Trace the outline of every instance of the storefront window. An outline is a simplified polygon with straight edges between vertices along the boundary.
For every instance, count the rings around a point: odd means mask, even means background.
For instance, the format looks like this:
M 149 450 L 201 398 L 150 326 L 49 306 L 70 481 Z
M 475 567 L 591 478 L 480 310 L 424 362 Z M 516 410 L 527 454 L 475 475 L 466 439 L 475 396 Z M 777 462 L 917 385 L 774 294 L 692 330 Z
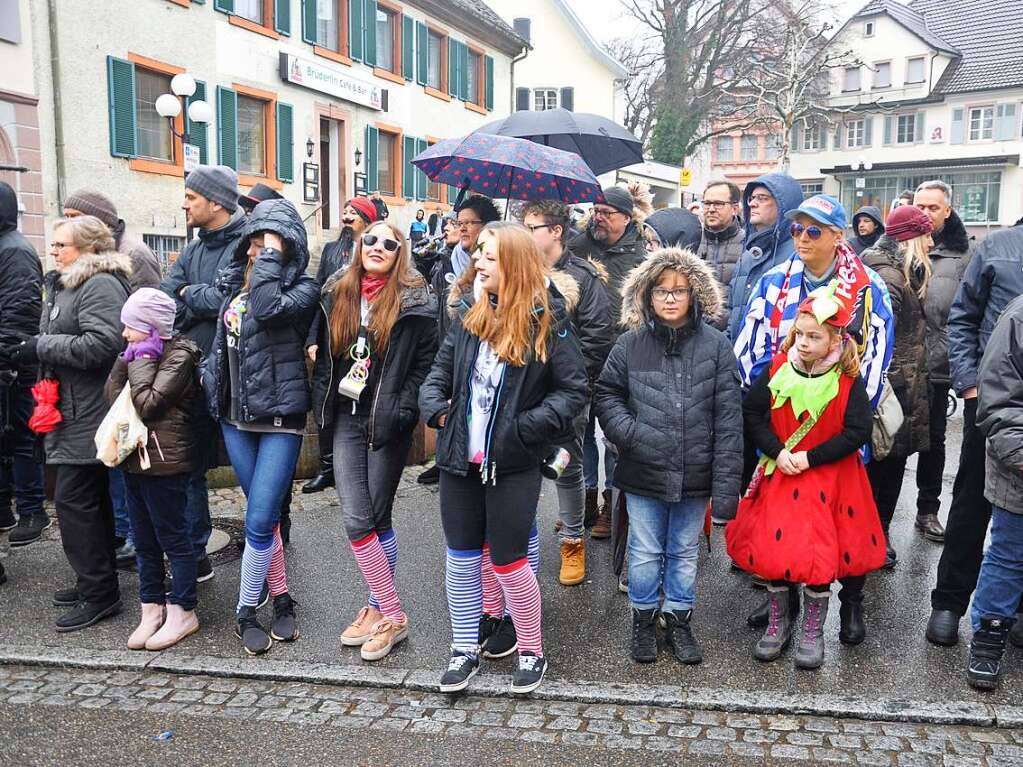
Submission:
M 857 189 L 854 176 L 842 179 L 842 202 L 850 214 L 864 205 L 874 205 L 880 208 L 886 217 L 892 202 L 904 190 L 914 191 L 922 182 L 937 179 L 947 182 L 953 188 L 953 207 L 965 223 L 981 224 L 998 221 L 1000 199 L 1001 171 L 984 171 L 986 172 L 932 173 L 922 175 L 878 176 L 865 176 L 863 188 Z

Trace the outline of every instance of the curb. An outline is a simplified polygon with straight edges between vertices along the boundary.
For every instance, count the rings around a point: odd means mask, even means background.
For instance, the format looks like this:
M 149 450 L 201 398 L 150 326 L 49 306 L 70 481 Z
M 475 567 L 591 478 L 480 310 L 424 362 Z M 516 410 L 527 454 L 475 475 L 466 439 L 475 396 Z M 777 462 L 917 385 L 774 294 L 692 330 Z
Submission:
M 875 721 L 1013 728 L 1023 727 L 1023 707 L 965 701 L 934 702 L 884 698 L 875 699 L 826 695 L 800 695 L 783 692 L 711 688 L 681 688 L 676 686 L 549 680 L 529 697 L 535 699 L 581 703 L 663 707 L 765 715 L 802 715 Z M 0 648 L 0 664 L 131 671 L 155 671 L 185 675 L 200 675 L 269 681 L 411 690 L 419 692 L 437 692 L 437 672 L 421 670 L 377 668 L 260 659 L 178 655 L 164 653 L 144 654 L 128 651 L 69 649 L 40 646 L 7 646 Z M 510 675 L 480 675 L 475 678 L 470 694 L 485 697 L 510 697 Z

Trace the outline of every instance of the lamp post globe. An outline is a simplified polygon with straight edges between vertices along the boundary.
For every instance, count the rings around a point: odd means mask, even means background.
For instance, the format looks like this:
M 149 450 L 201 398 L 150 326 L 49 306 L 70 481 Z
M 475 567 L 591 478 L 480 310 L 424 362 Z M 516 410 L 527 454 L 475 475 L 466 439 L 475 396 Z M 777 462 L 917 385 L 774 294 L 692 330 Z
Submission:
M 189 121 L 193 123 L 203 124 L 211 122 L 212 118 L 212 109 L 206 101 L 195 101 L 189 104 L 187 112 Z
M 161 116 L 167 118 L 176 118 L 181 112 L 181 105 L 176 95 L 169 94 L 163 94 L 156 99 L 155 106 L 157 113 Z
M 195 92 L 197 87 L 195 79 L 189 73 L 179 73 L 172 78 L 171 83 L 171 90 L 176 96 L 191 97 Z

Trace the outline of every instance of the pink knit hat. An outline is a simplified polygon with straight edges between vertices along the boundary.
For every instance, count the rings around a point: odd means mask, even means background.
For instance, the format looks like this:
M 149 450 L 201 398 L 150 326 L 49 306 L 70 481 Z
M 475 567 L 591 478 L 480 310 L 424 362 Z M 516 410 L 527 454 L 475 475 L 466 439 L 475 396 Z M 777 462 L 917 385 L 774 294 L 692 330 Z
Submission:
M 152 328 L 156 329 L 162 339 L 166 340 L 172 338 L 176 309 L 175 301 L 161 290 L 144 286 L 130 295 L 121 310 L 121 321 L 125 326 L 147 334 Z

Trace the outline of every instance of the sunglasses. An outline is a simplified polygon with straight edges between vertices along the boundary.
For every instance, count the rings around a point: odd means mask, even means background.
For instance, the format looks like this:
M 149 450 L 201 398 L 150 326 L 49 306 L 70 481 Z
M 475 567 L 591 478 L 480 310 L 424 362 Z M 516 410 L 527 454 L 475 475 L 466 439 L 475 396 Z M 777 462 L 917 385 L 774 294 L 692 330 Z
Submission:
M 400 246 L 399 242 L 390 238 L 382 238 L 373 234 L 367 234 L 362 237 L 363 247 L 372 247 L 378 244 L 386 251 L 391 252 L 396 252 Z
M 810 240 L 815 241 L 819 239 L 823 234 L 823 230 L 819 227 L 815 225 L 805 226 L 797 222 L 793 222 L 790 226 L 791 237 L 798 240 L 805 231 Z

